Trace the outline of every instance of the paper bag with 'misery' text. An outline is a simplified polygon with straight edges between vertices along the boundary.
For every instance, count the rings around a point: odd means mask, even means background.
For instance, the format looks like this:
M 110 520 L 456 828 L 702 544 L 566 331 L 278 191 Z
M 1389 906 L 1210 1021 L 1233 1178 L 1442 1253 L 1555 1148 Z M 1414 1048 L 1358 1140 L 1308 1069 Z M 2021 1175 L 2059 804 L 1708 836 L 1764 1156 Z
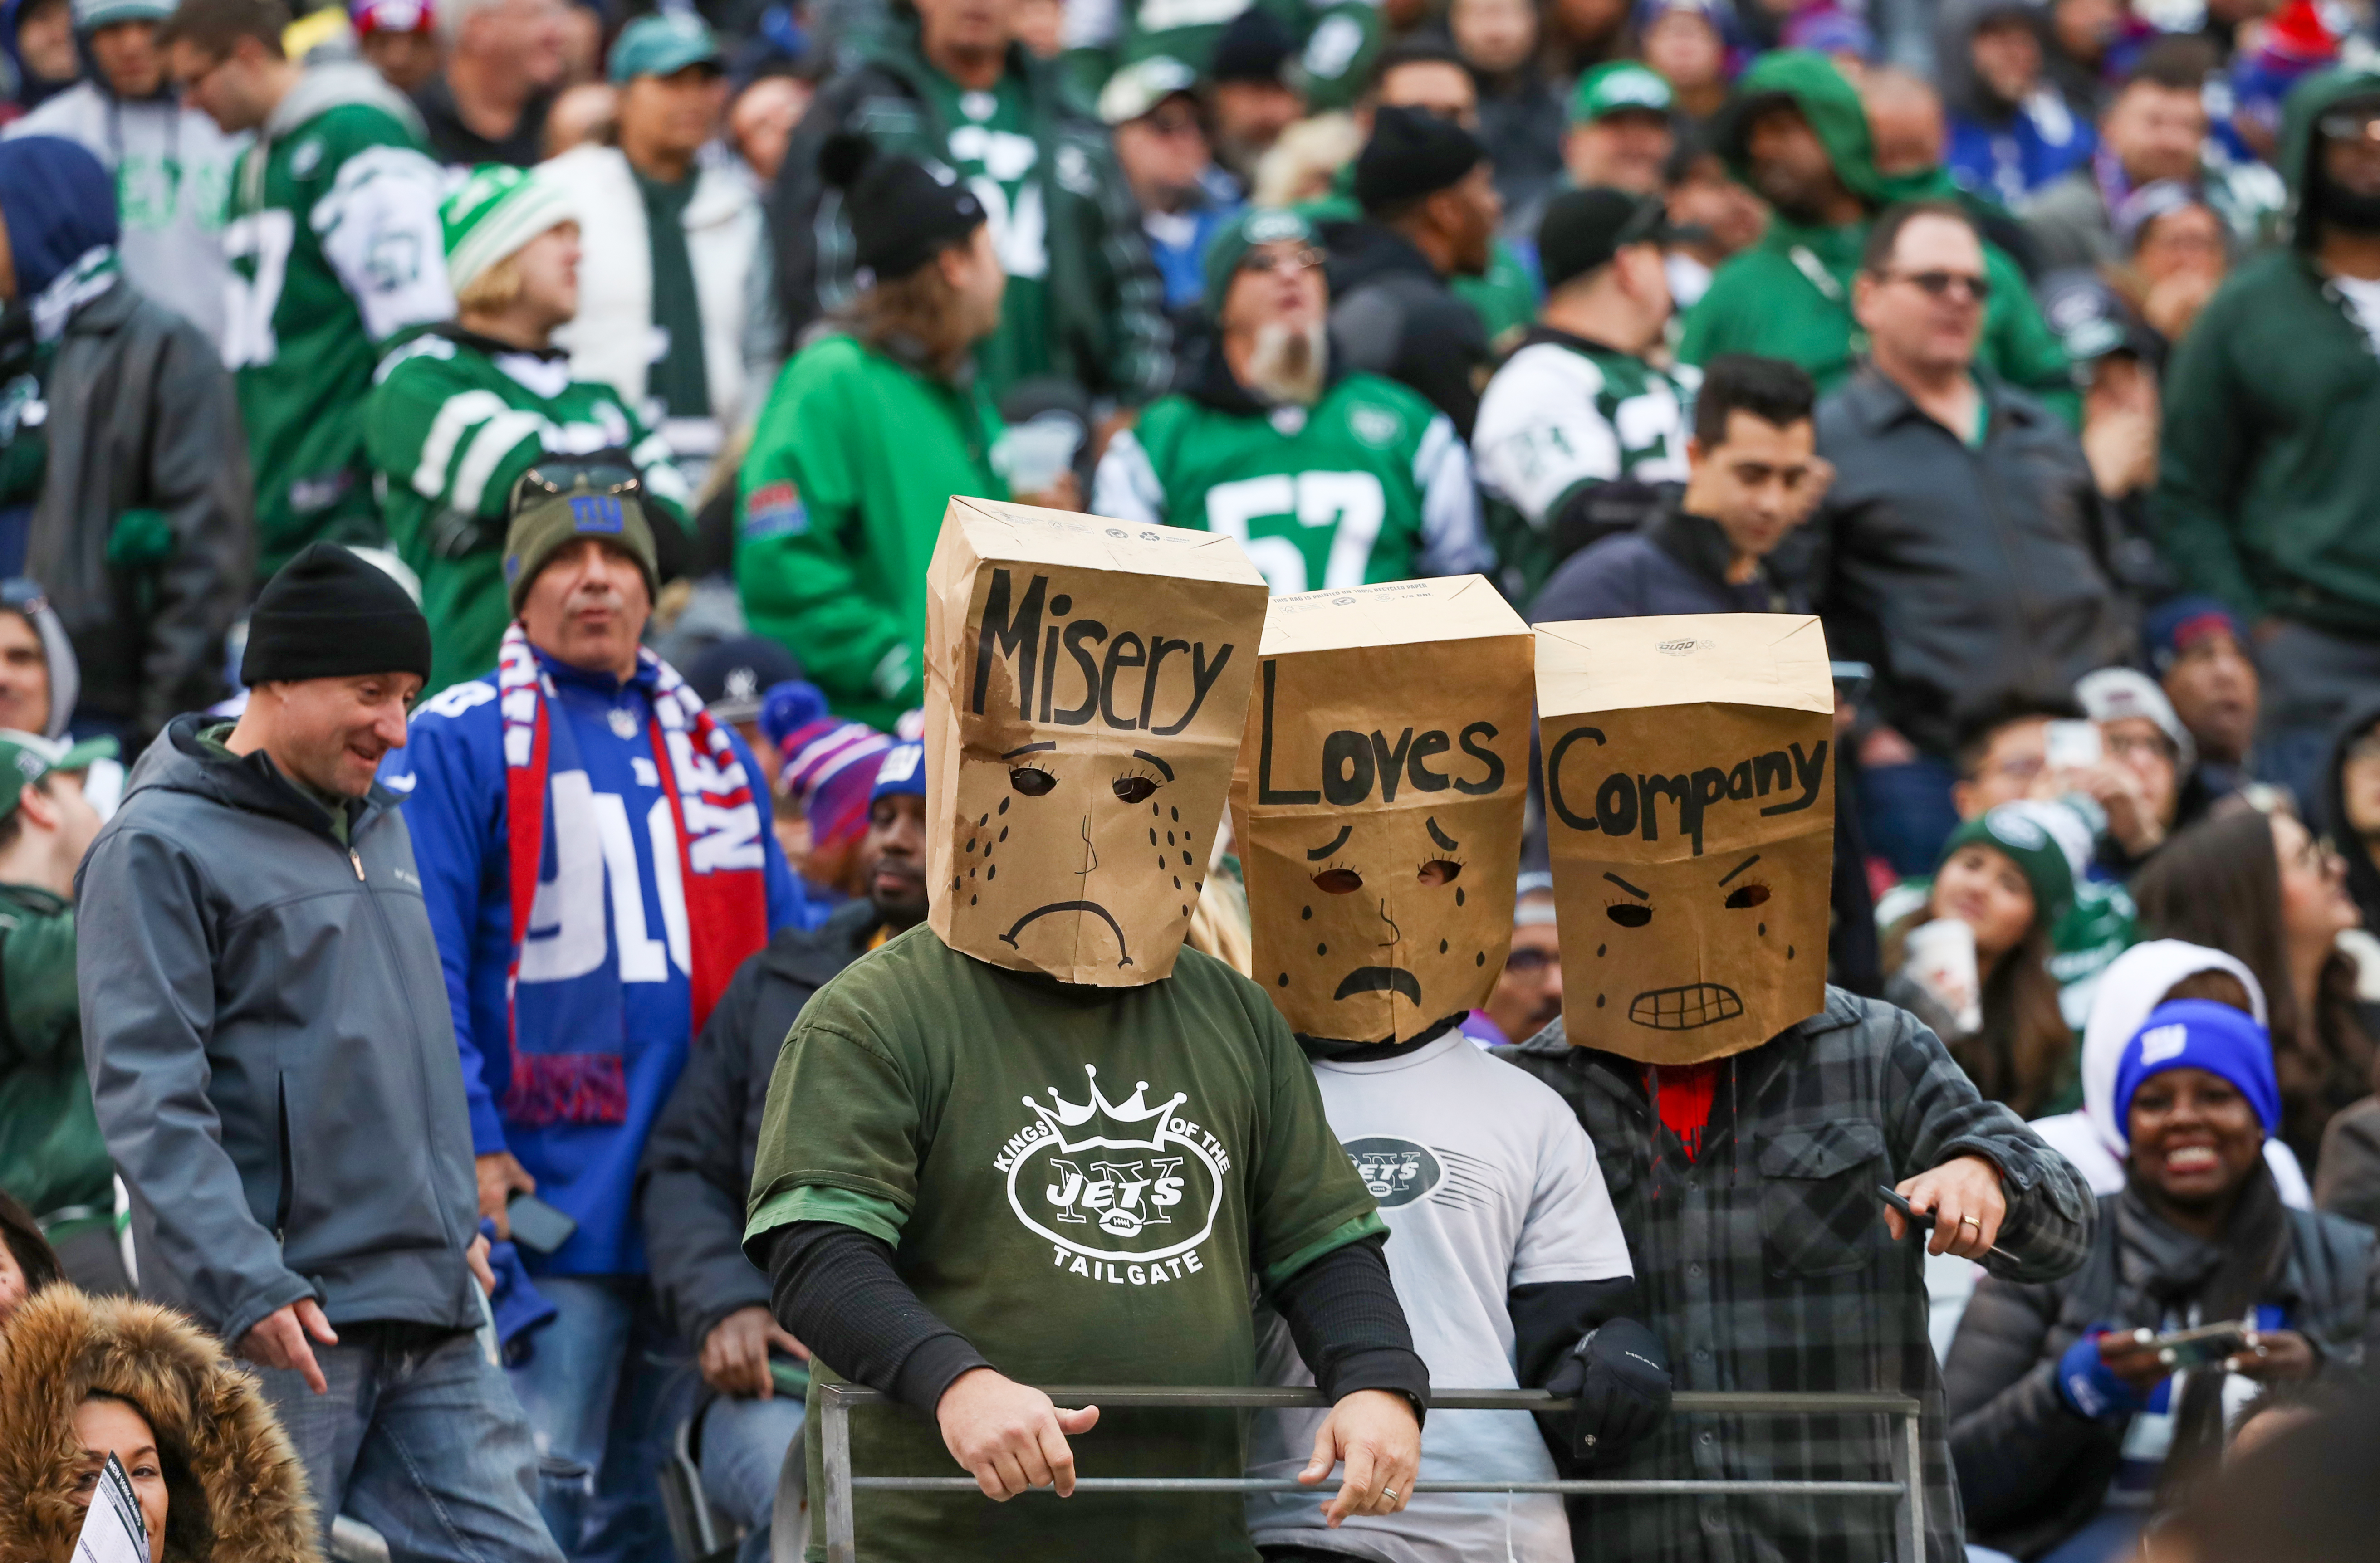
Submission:
M 1312 592 L 1273 600 L 1232 789 L 1233 836 L 1246 881 L 1253 925 L 1253 974 L 1300 1036 L 1365 1042 L 1406 1038 L 1484 1002 L 1509 952 L 1526 790 L 1533 644 L 1528 628 L 1487 579 L 1476 575 Z
M 1558 623 L 1537 626 L 1536 686 L 1548 835 L 1563 964 L 1567 1040 L 1656 1064 L 1693 1063 L 1752 1048 L 1824 1007 L 1834 819 L 1833 689 L 1819 621 L 1801 615 L 1713 614 Z
M 1231 538 L 954 495 L 929 571 L 925 727 L 928 783 L 929 924 L 951 948 L 992 963 L 1080 984 L 1129 987 L 1169 976 L 1200 895 L 1245 716 L 1268 599 L 1265 582 Z

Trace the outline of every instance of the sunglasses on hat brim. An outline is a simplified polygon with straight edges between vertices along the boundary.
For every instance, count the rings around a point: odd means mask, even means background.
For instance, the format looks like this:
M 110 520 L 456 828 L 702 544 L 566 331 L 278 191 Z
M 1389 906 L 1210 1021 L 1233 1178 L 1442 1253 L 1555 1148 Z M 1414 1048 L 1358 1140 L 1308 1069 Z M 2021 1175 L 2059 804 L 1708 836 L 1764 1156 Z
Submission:
M 594 460 L 582 462 L 548 460 L 531 467 L 518 481 L 516 493 L 524 498 L 535 494 L 556 497 L 583 493 L 635 498 L 641 498 L 641 480 L 636 469 L 624 461 Z

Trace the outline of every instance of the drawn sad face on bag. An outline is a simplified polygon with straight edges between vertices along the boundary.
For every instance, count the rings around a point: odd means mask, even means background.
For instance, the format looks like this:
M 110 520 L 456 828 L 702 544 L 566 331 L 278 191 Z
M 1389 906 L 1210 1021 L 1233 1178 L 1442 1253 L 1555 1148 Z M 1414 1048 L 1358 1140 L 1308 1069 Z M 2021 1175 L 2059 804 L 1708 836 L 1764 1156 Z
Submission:
M 1363 1042 L 1405 1037 L 1485 1001 L 1509 952 L 1526 785 L 1532 644 L 1526 626 L 1484 578 L 1474 576 L 1304 594 L 1274 600 L 1232 794 L 1234 834 L 1247 884 L 1253 924 L 1254 974 L 1299 1035 Z
M 954 497 L 929 573 L 926 741 L 929 818 L 929 921 L 951 947 L 996 964 L 1098 986 L 1136 986 L 1169 975 L 1206 877 L 1242 724 L 1265 604 L 1263 581 L 1228 538 Z
M 1549 842 L 1563 963 L 1567 1040 L 1656 1064 L 1693 1063 L 1753 1048 L 1823 1007 L 1833 847 L 1832 690 L 1822 635 L 1814 618 L 1742 613 L 1584 622 L 1538 626 L 1537 690 Z

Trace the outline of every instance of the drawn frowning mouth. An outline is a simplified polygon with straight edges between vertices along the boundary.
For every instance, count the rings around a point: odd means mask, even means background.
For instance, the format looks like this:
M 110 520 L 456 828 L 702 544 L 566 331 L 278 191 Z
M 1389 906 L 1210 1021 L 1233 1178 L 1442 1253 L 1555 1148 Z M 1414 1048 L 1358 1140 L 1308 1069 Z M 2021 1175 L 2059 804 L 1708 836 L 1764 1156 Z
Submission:
M 1743 1004 L 1735 990 L 1718 984 L 1699 983 L 1644 992 L 1631 1001 L 1627 1018 L 1632 1024 L 1660 1030 L 1686 1030 L 1737 1018 L 1743 1014 Z
M 1064 912 L 1090 913 L 1106 922 L 1115 936 L 1120 951 L 1119 967 L 1132 965 L 1124 932 L 1115 917 L 1099 903 L 1086 900 L 1073 900 L 1047 904 L 1025 914 L 1004 933 L 999 936 L 1002 942 L 1017 947 L 1017 935 L 1028 925 L 1043 916 Z
M 1334 1000 L 1367 992 L 1389 991 L 1402 995 L 1417 1007 L 1422 1003 L 1419 983 L 1410 971 L 1381 966 L 1366 966 L 1354 969 L 1342 979 L 1333 995 Z

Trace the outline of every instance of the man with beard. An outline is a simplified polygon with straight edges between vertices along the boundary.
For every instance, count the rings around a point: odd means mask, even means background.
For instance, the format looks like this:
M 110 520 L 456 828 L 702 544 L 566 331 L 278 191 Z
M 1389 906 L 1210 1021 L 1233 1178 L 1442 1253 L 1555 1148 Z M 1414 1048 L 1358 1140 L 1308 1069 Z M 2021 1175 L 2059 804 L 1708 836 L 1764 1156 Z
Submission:
M 2380 337 L 2380 73 L 2341 69 L 2308 79 L 2289 99 L 2280 162 L 2298 212 L 2290 246 L 2265 251 L 2235 271 L 2201 313 L 2168 375 L 2156 508 L 2165 527 L 2164 550 L 2190 588 L 2220 598 L 2250 627 L 2264 681 L 2262 722 L 2269 778 L 2313 799 L 2329 733 L 2380 685 L 2380 538 L 2372 527 L 2370 497 L 2380 479 L 2380 445 L 2370 438 L 2380 386 L 2372 358 Z
M 1374 374 L 1346 371 L 1333 363 L 1326 324 L 1329 293 L 1311 227 L 1293 212 L 1261 210 L 1247 213 L 1220 234 L 1207 254 L 1207 306 L 1216 331 L 1187 387 L 1149 406 L 1135 427 L 1111 440 L 1096 474 L 1092 510 L 1109 517 L 1213 530 L 1237 539 L 1277 595 L 1477 570 L 1488 566 L 1469 457 L 1450 419 L 1412 389 Z
M 1956 200 L 1957 188 L 1938 166 L 1887 176 L 1876 167 L 1870 126 L 1857 92 L 1827 58 L 1808 51 L 1780 50 L 1764 56 L 1743 77 L 1714 138 L 1735 176 L 1767 199 L 1776 212 L 1761 240 L 1718 269 L 1707 292 L 1687 316 L 1679 357 L 1694 364 L 1729 352 L 1785 358 L 1808 370 L 1824 394 L 1850 375 L 1855 361 L 1852 291 L 1869 228 L 1884 208 L 1908 200 Z M 2000 379 L 2041 395 L 2071 421 L 2079 408 L 2064 349 L 2033 304 L 2022 272 L 2004 251 L 1985 245 L 1989 294 L 1977 360 Z
M 766 1559 L 781 1465 L 805 1418 L 799 1368 L 810 1352 L 770 1317 L 770 1278 L 741 1251 L 745 1197 L 750 1186 L 769 1082 L 786 1035 L 811 995 L 845 966 L 925 919 L 926 803 L 922 744 L 892 747 L 877 764 L 860 857 L 867 895 L 846 903 L 816 930 L 786 927 L 740 968 L 715 1010 L 650 1137 L 640 1172 L 639 1202 L 657 1301 L 674 1336 L 698 1351 L 698 1369 L 712 1398 L 702 1412 L 698 1435 L 703 1486 L 713 1505 L 747 1530 L 741 1563 Z

